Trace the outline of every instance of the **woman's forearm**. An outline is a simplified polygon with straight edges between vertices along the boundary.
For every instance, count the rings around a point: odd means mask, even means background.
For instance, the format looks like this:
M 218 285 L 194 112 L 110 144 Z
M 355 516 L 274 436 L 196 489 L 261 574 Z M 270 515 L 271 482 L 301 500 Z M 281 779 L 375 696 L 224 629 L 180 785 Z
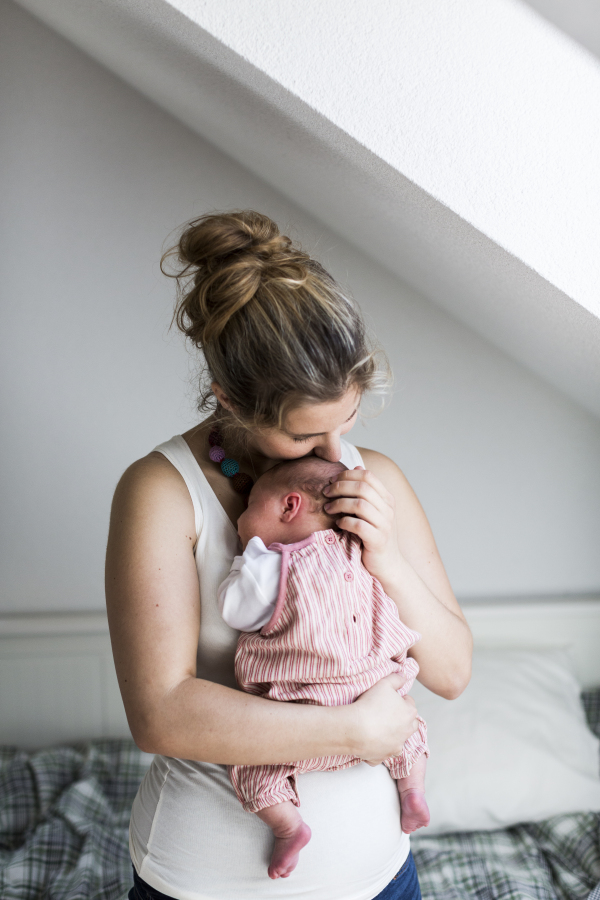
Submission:
M 456 698 L 464 689 L 470 680 L 472 645 L 472 636 L 466 621 L 438 600 L 409 562 L 400 554 L 395 564 L 388 571 L 377 573 L 384 589 L 397 605 L 401 619 L 408 627 L 417 631 L 422 635 L 422 639 L 411 649 L 410 654 L 419 664 L 421 671 L 418 679 L 432 691 L 448 699 Z
M 350 705 L 332 707 L 272 701 L 238 691 L 202 679 L 187 678 L 165 696 L 162 702 L 153 702 L 142 717 L 138 704 L 133 734 L 142 749 L 163 755 L 224 764 L 254 765 L 288 763 L 293 760 L 342 755 L 372 761 L 379 761 L 400 754 L 407 739 L 418 728 L 417 713 L 413 700 L 397 694 L 404 683 L 403 675 L 395 674 L 383 678 Z
M 349 707 L 321 707 L 313 705 L 277 702 L 261 698 L 208 681 L 190 677 L 183 681 L 161 700 L 155 701 L 143 717 L 139 717 L 133 735 L 142 750 L 168 756 L 224 764 L 252 765 L 285 763 L 293 759 L 305 759 L 330 755 L 360 755 L 360 741 L 353 712 Z

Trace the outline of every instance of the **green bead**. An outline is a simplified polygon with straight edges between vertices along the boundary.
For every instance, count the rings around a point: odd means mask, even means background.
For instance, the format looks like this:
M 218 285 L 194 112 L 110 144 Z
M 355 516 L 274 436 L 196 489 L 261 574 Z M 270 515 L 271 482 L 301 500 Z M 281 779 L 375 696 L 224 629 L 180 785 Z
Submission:
M 230 478 L 239 472 L 239 466 L 238 462 L 230 458 L 225 458 L 221 463 L 221 469 L 224 475 Z

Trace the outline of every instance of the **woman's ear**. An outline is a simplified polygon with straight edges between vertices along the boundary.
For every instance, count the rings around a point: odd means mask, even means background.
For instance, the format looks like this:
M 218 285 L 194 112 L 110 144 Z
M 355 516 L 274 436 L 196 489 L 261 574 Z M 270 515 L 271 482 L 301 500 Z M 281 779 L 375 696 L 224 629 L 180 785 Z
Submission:
M 211 389 L 216 397 L 220 405 L 226 409 L 230 410 L 232 409 L 232 405 L 229 399 L 221 387 L 217 382 L 211 382 Z
M 281 522 L 289 523 L 294 519 L 300 510 L 302 502 L 302 496 L 296 492 L 292 492 L 283 497 L 283 503 L 284 507 L 281 517 Z

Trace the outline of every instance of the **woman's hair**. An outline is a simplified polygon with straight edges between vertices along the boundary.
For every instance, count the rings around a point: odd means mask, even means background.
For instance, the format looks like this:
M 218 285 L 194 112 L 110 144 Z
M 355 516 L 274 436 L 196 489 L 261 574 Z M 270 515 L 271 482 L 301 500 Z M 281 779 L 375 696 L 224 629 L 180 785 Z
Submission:
M 209 409 L 215 401 L 209 383 L 216 381 L 232 403 L 236 424 L 248 427 L 281 427 L 288 411 L 304 403 L 334 401 L 343 397 L 349 388 L 356 387 L 361 394 L 372 389 L 382 394 L 390 377 L 385 357 L 368 339 L 360 312 L 324 268 L 283 234 L 269 217 L 251 210 L 203 215 L 186 225 L 177 244 L 165 253 L 161 261 L 162 272 L 177 279 L 178 298 L 173 321 L 204 355 L 205 366 L 201 379 L 199 409 Z M 175 272 L 165 272 L 164 264 L 167 258 L 175 262 Z

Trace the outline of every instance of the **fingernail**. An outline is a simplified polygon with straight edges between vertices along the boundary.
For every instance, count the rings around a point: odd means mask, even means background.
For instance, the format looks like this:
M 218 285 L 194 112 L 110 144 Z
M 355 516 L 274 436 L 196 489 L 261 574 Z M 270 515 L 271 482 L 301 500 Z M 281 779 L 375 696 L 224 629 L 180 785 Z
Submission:
M 330 486 L 328 485 L 323 489 L 323 493 L 326 495 L 328 495 L 330 491 Z
M 323 505 L 325 510 L 329 510 L 332 504 L 331 503 L 327 503 Z

